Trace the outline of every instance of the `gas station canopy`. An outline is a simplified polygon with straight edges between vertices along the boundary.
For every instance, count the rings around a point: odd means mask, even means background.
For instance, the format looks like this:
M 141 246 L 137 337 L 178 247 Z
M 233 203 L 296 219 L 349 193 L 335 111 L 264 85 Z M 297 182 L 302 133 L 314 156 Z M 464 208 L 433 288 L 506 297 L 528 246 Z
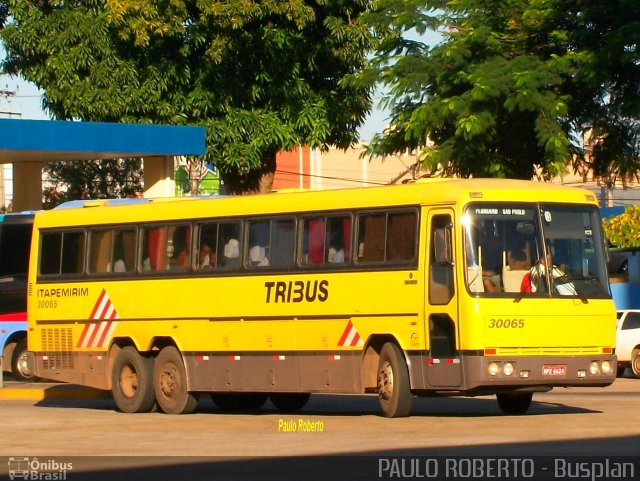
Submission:
M 66 160 L 79 161 L 120 158 L 142 158 L 144 167 L 145 197 L 161 197 L 172 196 L 174 179 L 173 157 L 205 154 L 205 128 L 197 126 L 178 126 L 143 124 L 8 119 L 0 119 L 0 163 L 12 163 L 14 168 L 13 181 L 13 210 L 40 209 L 42 202 L 42 162 Z
M 23 161 L 89 160 L 131 157 L 192 155 L 203 155 L 205 148 L 205 135 L 203 127 L 135 124 L 7 119 L 0 119 L 0 163 L 13 163 Z

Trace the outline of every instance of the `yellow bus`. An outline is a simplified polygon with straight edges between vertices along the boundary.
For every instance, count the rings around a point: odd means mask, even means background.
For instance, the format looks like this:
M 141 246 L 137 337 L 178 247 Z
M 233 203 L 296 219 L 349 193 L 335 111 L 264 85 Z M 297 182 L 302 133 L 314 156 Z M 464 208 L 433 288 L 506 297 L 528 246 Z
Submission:
M 409 416 L 413 396 L 496 395 L 500 410 L 511 415 L 527 412 L 534 393 L 567 386 L 607 386 L 615 380 L 616 362 L 614 345 L 616 316 L 607 278 L 605 246 L 595 194 L 585 190 L 535 182 L 490 179 L 435 179 L 397 186 L 184 200 L 81 201 L 35 215 L 28 286 L 28 347 L 37 376 L 111 390 L 118 410 L 143 413 L 157 406 L 166 413 L 189 413 L 196 408 L 199 396 L 207 392 L 221 409 L 258 409 L 269 399 L 280 410 L 302 409 L 312 393 L 377 393 L 384 417 Z

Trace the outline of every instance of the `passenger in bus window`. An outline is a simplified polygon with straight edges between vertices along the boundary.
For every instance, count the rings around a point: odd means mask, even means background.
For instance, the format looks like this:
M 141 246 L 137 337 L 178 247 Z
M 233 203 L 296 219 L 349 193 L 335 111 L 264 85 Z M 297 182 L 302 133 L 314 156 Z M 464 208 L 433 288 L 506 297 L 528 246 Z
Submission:
M 529 270 L 531 265 L 527 259 L 527 255 L 524 249 L 517 249 L 510 252 L 508 264 L 510 269 L 513 271 L 518 270 Z
M 237 265 L 239 259 L 240 253 L 239 241 L 235 238 L 231 238 L 224 246 L 224 256 L 222 266 L 229 267 Z
M 209 245 L 205 243 L 203 243 L 200 250 L 199 257 L 198 267 L 201 269 L 210 269 L 212 266 L 212 264 L 215 265 L 215 252 L 213 255 L 213 263 L 212 260 L 212 256 L 211 249 Z
M 334 246 L 331 246 L 328 251 L 328 263 L 345 263 L 345 256 L 344 249 L 338 245 Z
M 501 290 L 496 283 L 496 274 L 488 274 L 486 270 L 483 273 L 483 285 L 486 292 L 500 292 Z
M 189 258 L 187 248 L 183 246 L 179 250 L 177 255 L 176 255 L 174 267 L 175 270 L 188 270 Z
M 124 249 L 123 244 L 122 233 L 116 232 L 114 240 L 114 248 L 113 256 L 115 260 L 113 266 L 113 273 L 126 272 L 126 265 L 124 261 Z
M 113 272 L 115 273 L 122 272 L 126 272 L 126 267 L 124 261 L 121 259 L 117 259 L 114 263 L 113 268 Z M 107 267 L 107 272 L 112 272 L 111 266 L 110 262 Z
M 254 245 L 249 252 L 250 261 L 253 266 L 263 267 L 269 265 L 269 261 L 266 255 L 266 248 L 258 245 Z
M 550 266 L 553 286 L 557 294 L 564 295 L 577 295 L 573 282 L 562 281 L 566 278 L 566 273 L 553 263 L 551 250 L 548 250 L 546 257 L 541 257 L 536 264 L 532 267 L 530 272 L 531 292 L 546 292 L 546 281 L 547 267 Z

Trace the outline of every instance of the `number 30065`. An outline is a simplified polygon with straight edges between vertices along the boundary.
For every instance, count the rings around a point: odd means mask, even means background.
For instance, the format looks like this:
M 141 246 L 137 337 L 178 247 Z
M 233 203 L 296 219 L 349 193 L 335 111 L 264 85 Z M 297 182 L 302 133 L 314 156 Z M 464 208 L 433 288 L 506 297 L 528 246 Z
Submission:
M 526 325 L 524 319 L 490 319 L 488 325 L 489 328 L 522 328 Z

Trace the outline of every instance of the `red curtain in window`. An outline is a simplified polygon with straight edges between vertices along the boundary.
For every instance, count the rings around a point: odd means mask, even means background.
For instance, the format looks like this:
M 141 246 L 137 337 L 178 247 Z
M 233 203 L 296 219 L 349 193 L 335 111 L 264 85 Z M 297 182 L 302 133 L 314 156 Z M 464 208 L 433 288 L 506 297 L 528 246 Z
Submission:
M 153 229 L 148 231 L 148 247 L 151 269 L 154 270 L 160 270 L 164 268 L 164 258 L 165 248 L 164 250 L 165 242 L 165 229 Z
M 343 229 L 344 251 L 344 258 L 347 263 L 350 258 L 351 236 L 351 219 L 346 217 L 343 221 Z
M 308 221 L 308 245 L 309 249 L 308 258 L 309 256 L 308 262 L 311 264 L 322 264 L 324 261 L 324 252 L 325 222 L 321 219 L 316 219 Z

